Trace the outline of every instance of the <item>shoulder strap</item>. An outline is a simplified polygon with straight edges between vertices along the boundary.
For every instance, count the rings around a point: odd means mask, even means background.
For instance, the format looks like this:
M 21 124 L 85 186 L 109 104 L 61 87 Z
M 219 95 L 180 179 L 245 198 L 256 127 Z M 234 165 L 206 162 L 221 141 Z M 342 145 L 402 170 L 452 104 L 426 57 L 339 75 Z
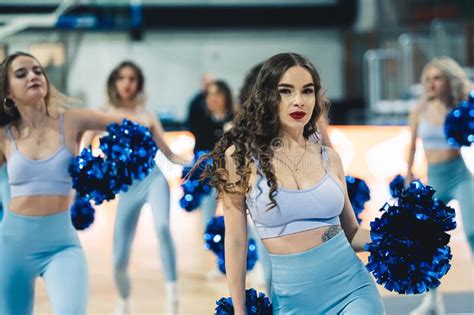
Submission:
M 324 170 L 325 168 L 326 174 L 330 169 L 330 161 L 328 153 L 326 146 L 322 145 L 321 146 L 321 150 L 323 162 Z
M 259 161 L 253 154 L 252 156 L 252 160 L 254 163 L 257 169 L 257 175 L 260 176 L 265 176 L 262 174 L 264 174 Z
M 64 144 L 65 140 L 64 139 L 64 113 L 61 113 L 59 119 L 60 135 L 61 140 L 61 144 Z
M 13 145 L 14 149 L 17 150 L 17 146 L 12 133 L 10 126 L 6 126 L 7 136 L 9 140 Z

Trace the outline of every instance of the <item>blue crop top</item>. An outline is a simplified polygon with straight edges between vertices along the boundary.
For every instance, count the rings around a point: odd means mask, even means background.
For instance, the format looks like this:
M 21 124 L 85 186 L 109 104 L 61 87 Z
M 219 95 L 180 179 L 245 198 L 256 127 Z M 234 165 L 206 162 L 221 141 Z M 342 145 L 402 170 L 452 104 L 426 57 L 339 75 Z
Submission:
M 287 189 L 282 187 L 278 188 L 275 198 L 277 205 L 273 208 L 269 209 L 270 200 L 268 195 L 270 188 L 257 164 L 258 176 L 255 186 L 246 200 L 247 207 L 254 222 L 259 237 L 263 239 L 287 235 L 330 225 L 340 225 L 339 215 L 341 214 L 345 200 L 345 196 L 343 190 L 338 183 L 329 173 L 329 160 L 326 147 L 322 147 L 322 152 L 325 175 L 320 181 L 311 187 L 300 190 Z
M 417 133 L 422 140 L 423 146 L 426 149 L 436 150 L 451 149 L 453 148 L 447 141 L 444 131 L 444 126 L 434 124 L 425 118 L 421 118 L 417 129 Z
M 7 126 L 7 134 L 10 141 L 12 142 L 14 150 L 7 162 L 7 169 L 11 191 L 11 197 L 35 195 L 70 195 L 72 192 L 72 180 L 68 172 L 68 168 L 72 160 L 73 156 L 66 146 L 64 139 L 64 119 L 62 114 L 59 119 L 60 123 L 60 131 L 61 145 L 56 152 L 49 157 L 39 160 L 32 160 L 27 158 L 21 153 L 16 144 L 12 134 L 11 129 Z

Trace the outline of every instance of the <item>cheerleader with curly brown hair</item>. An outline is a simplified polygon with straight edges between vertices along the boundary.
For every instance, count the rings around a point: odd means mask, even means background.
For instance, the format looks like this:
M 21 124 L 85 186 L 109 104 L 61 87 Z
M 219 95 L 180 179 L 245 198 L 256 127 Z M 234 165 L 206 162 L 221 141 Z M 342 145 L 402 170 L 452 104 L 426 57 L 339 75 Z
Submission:
M 306 58 L 294 53 L 282 53 L 269 58 L 262 67 L 250 95 L 235 118 L 233 127 L 224 135 L 210 154 L 213 164 L 208 171 L 223 203 L 226 229 L 225 246 L 227 280 L 236 314 L 245 314 L 245 282 L 247 239 L 247 208 L 250 213 L 258 234 L 270 254 L 272 270 L 272 301 L 275 314 L 324 314 L 328 313 L 365 314 L 384 314 L 384 308 L 372 278 L 354 252 L 362 250 L 364 244 L 370 242 L 369 232 L 358 225 L 348 197 L 341 160 L 336 152 L 320 143 L 316 128 L 318 119 L 326 113 L 327 100 L 323 96 L 320 77 L 313 65 Z

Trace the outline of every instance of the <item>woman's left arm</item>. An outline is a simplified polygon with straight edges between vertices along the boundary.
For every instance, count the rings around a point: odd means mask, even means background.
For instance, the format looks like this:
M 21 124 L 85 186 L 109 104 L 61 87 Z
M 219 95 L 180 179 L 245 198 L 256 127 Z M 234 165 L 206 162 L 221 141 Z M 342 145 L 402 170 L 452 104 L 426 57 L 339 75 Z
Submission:
M 91 109 L 70 109 L 65 112 L 64 117 L 66 126 L 74 126 L 75 130 L 77 134 L 81 134 L 88 130 L 99 131 L 105 131 L 108 125 L 112 123 L 122 123 L 123 119 L 130 119 L 130 117 L 114 113 L 104 113 L 100 111 Z
M 72 152 L 78 152 L 81 148 L 81 142 L 86 131 L 96 132 L 101 131 L 105 131 L 108 125 L 112 123 L 122 123 L 123 119 L 128 117 L 121 115 L 108 113 L 106 114 L 98 110 L 86 109 L 70 109 L 65 111 L 64 116 L 65 132 L 72 146 Z
M 329 148 L 329 155 L 332 167 L 332 168 L 337 175 L 342 185 L 344 196 L 344 206 L 340 216 L 341 225 L 351 245 L 356 252 L 364 251 L 364 245 L 371 242 L 370 231 L 361 227 L 358 223 L 347 192 L 345 174 L 341 160 L 338 154 L 333 150 Z

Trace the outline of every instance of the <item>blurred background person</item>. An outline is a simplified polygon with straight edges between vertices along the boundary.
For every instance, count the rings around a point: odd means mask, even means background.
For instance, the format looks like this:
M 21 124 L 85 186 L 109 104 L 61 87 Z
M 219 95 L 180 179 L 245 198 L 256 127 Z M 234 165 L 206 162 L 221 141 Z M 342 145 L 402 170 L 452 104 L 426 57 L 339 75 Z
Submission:
M 166 299 L 165 308 L 169 313 L 177 310 L 179 297 L 175 247 L 170 229 L 170 194 L 168 182 L 158 166 L 143 180 L 134 182 L 127 192 L 120 192 L 116 213 L 113 245 L 114 253 L 114 277 L 117 290 L 120 297 L 117 303 L 115 314 L 131 314 L 131 281 L 128 269 L 131 249 L 141 211 L 145 203 L 149 203 L 153 214 L 155 231 L 159 242 L 159 250 L 165 281 Z M 145 78 L 141 69 L 137 64 L 131 61 L 123 61 L 112 70 L 107 81 L 108 106 L 105 113 L 112 114 L 126 114 L 129 118 L 149 128 L 159 149 L 171 162 L 182 164 L 190 162 L 179 156 L 174 154 L 164 140 L 163 136 L 164 132 L 160 122 L 152 113 L 145 109 Z M 93 133 L 89 133 L 84 136 L 83 143 L 86 145 L 92 142 Z
M 410 117 L 411 141 L 408 165 L 407 184 L 415 177 L 412 171 L 416 149 L 416 141 L 419 136 L 422 140 L 425 156 L 428 163 L 428 184 L 436 190 L 435 196 L 439 198 L 445 203 L 455 199 L 459 202 L 464 230 L 472 253 L 474 249 L 474 179 L 470 171 L 467 167 L 461 155 L 460 149 L 455 148 L 448 143 L 444 131 L 444 123 L 447 113 L 462 100 L 467 98 L 468 91 L 473 87 L 466 74 L 460 66 L 452 59 L 447 57 L 435 58 L 425 66 L 421 76 L 424 92 L 418 105 L 411 110 Z M 445 307 L 438 289 L 432 289 L 426 294 L 420 306 L 411 312 L 412 315 L 425 314 L 445 314 Z
M 216 80 L 206 85 L 204 96 L 205 104 L 205 109 L 201 116 L 190 116 L 187 124 L 195 139 L 195 144 L 193 150 L 195 154 L 200 151 L 211 151 L 216 143 L 230 126 L 233 118 L 235 109 L 231 89 L 225 81 L 221 80 Z M 205 230 L 207 224 L 212 217 L 214 217 L 217 206 L 215 190 L 210 193 L 203 198 L 201 205 L 203 230 Z
M 198 124 L 200 120 L 206 116 L 207 109 L 206 102 L 206 92 L 208 85 L 216 80 L 215 76 L 210 73 L 205 73 L 201 78 L 201 90 L 195 94 L 190 102 L 188 110 L 187 123 L 188 127 L 191 132 L 197 128 L 199 128 Z

